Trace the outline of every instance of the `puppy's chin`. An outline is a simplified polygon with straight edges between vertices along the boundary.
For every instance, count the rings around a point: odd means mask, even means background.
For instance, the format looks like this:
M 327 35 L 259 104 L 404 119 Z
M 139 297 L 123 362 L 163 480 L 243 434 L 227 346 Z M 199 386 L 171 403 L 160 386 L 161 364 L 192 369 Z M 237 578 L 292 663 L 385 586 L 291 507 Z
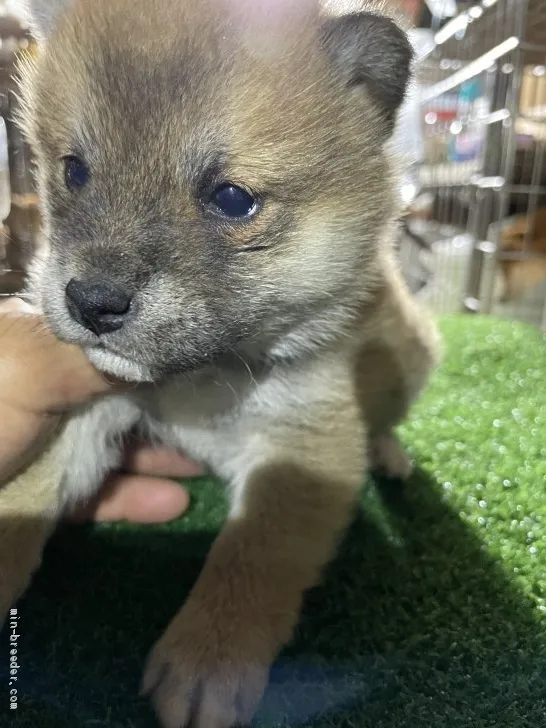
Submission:
M 95 347 L 83 347 L 84 352 L 91 363 L 102 372 L 120 379 L 136 383 L 152 382 L 154 380 L 148 367 L 129 360 L 119 355 L 103 349 Z

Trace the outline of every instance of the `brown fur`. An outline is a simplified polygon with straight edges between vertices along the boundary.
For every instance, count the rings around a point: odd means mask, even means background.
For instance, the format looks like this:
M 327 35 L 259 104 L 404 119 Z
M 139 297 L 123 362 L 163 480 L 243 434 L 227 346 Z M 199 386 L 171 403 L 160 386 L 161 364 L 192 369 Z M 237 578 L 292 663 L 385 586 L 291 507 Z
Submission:
M 508 301 L 517 300 L 527 290 L 546 278 L 546 207 L 538 208 L 533 218 L 523 215 L 516 216 L 501 232 L 501 249 L 499 259 L 504 282 L 503 300 Z M 522 255 L 522 259 L 511 259 L 503 256 L 504 253 L 517 253 Z
M 170 2 L 159 0 L 136 5 L 124 0 L 34 2 L 34 13 L 47 48 L 37 64 L 24 70 L 24 125 L 37 153 L 45 228 L 52 250 L 34 279 L 50 324 L 62 339 L 79 343 L 97 365 L 121 375 L 126 365 L 141 383 L 132 394 L 103 400 L 68 419 L 49 452 L 0 491 L 0 514 L 15 503 L 12 525 L 2 520 L 0 536 L 12 547 L 0 555 L 12 564 L 0 600 L 4 608 L 17 596 L 37 562 L 52 522 L 69 500 L 95 492 L 107 469 L 120 461 L 115 438 L 134 426 L 142 426 L 166 444 L 184 448 L 228 482 L 231 513 L 189 598 L 151 654 L 143 683 L 165 728 L 179 728 L 191 720 L 199 728 L 224 728 L 251 718 L 263 693 L 270 664 L 296 625 L 304 592 L 317 582 L 349 520 L 366 468 L 380 468 L 393 477 L 407 477 L 410 463 L 393 431 L 421 390 L 439 355 L 436 328 L 407 292 L 393 257 L 392 242 L 397 209 L 392 160 L 384 150 L 407 79 L 409 49 L 394 25 L 367 15 L 334 19 L 343 3 L 328 3 L 328 16 L 312 2 Z M 131 288 L 139 302 L 138 316 L 119 332 L 98 337 L 68 317 L 64 295 L 68 279 L 95 271 Z M 243 224 L 209 217 L 199 189 L 226 179 L 245 186 L 261 197 L 260 213 Z M 64 188 L 60 156 L 79 153 L 93 169 L 89 187 L 76 195 Z M 44 520 L 21 552 L 16 548 L 28 501 L 37 503 L 30 517 Z M 108 359 L 109 345 L 124 356 Z

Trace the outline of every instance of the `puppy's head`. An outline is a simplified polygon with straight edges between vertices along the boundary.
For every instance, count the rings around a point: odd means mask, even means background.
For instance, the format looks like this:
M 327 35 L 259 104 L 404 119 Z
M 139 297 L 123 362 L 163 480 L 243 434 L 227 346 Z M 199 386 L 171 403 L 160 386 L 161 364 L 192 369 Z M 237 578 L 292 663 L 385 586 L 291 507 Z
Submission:
M 173 373 L 195 369 L 238 347 L 293 350 L 314 345 L 314 335 L 305 335 L 307 321 L 328 318 L 332 305 L 347 309 L 374 276 L 378 239 L 395 212 L 389 166 L 383 147 L 390 134 L 408 79 L 411 51 L 405 36 L 391 20 L 364 11 L 338 17 L 326 14 L 314 0 L 138 0 L 28 0 L 31 22 L 42 45 L 38 58 L 22 64 L 23 127 L 34 148 L 49 252 L 38 274 L 43 309 L 58 337 L 83 346 L 93 362 L 106 371 L 138 380 L 156 380 Z

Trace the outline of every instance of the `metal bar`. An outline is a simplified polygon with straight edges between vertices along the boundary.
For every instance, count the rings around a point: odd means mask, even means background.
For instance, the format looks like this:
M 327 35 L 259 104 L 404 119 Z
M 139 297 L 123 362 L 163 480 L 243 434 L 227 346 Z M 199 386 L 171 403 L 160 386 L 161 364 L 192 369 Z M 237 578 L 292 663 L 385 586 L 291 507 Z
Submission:
M 541 323 L 540 325 L 542 330 L 546 332 L 546 297 L 545 297 L 542 314 L 541 319 Z
M 462 83 L 475 77 L 491 67 L 494 63 L 510 53 L 519 45 L 519 38 L 516 36 L 512 36 L 462 68 L 447 78 L 433 85 L 421 93 L 421 103 L 425 104 L 462 84 Z
M 546 53 L 546 44 L 534 44 L 526 42 L 523 42 L 520 44 L 523 51 L 528 52 Z
M 520 48 L 515 47 L 513 57 L 513 72 L 508 87 L 506 100 L 503 106 L 510 111 L 510 118 L 503 123 L 502 146 L 503 152 L 501 174 L 505 180 L 512 180 L 516 153 L 516 136 L 515 123 L 519 110 L 519 94 L 523 78 L 524 56 Z M 523 37 L 525 30 L 528 0 L 509 0 L 508 7 L 512 10 L 511 18 L 515 23 L 517 38 Z M 498 219 L 503 220 L 508 214 L 510 193 L 505 186 L 498 191 Z M 490 314 L 494 288 L 493 280 L 484 293 L 483 312 Z M 495 249 L 493 253 L 493 267 L 496 271 L 498 258 L 501 250 L 500 239 L 500 229 L 498 225 L 494 232 Z

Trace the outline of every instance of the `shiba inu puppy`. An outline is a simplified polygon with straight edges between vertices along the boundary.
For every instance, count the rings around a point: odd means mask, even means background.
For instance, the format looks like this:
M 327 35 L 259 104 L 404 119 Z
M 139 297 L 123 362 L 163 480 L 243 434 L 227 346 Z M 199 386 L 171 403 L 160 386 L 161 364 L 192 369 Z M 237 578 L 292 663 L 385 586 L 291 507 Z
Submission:
M 143 681 L 164 727 L 222 728 L 251 719 L 266 685 L 270 665 L 296 626 L 304 592 L 316 583 L 351 518 L 366 469 L 379 468 L 392 476 L 407 477 L 410 464 L 393 431 L 425 384 L 437 357 L 436 328 L 412 299 L 399 274 L 391 248 L 399 209 L 394 167 L 386 148 L 410 74 L 411 50 L 403 30 L 368 3 L 350 14 L 339 13 L 339 4 L 283 0 L 29 0 L 29 13 L 42 51 L 22 67 L 23 127 L 36 156 L 47 253 L 34 267 L 31 288 L 52 329 L 62 340 L 80 345 L 97 368 L 136 383 L 129 393 L 114 394 L 70 416 L 46 453 L 0 490 L 1 608 L 5 611 L 26 586 L 46 539 L 66 504 L 96 492 L 106 472 L 119 465 L 122 436 L 134 428 L 203 462 L 228 485 L 230 514 L 186 603 L 152 651 Z

